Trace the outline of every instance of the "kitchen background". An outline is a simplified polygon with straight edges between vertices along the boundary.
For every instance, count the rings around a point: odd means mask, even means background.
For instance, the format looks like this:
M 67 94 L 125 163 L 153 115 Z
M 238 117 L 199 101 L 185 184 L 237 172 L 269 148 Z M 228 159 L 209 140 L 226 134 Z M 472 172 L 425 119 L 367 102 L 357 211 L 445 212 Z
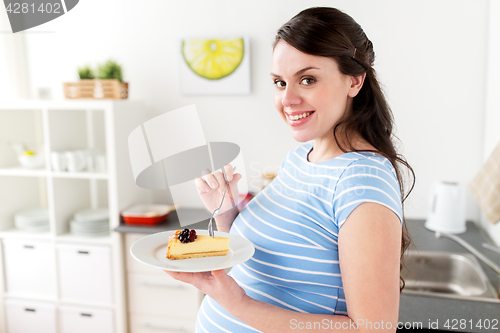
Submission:
M 297 145 L 273 105 L 273 85 L 269 76 L 274 33 L 282 24 L 303 9 L 314 6 L 334 6 L 351 15 L 362 26 L 374 45 L 376 56 L 375 67 L 386 92 L 395 117 L 397 135 L 401 141 L 400 150 L 413 167 L 417 177 L 416 187 L 406 203 L 406 217 L 411 218 L 425 218 L 429 209 L 428 201 L 431 184 L 437 181 L 456 181 L 466 185 L 471 181 L 500 140 L 500 65 L 497 60 L 500 55 L 500 2 L 492 0 L 430 0 L 408 1 L 389 0 L 323 1 L 280 0 L 268 1 L 191 0 L 181 1 L 154 0 L 84 0 L 62 17 L 24 32 L 11 34 L 6 13 L 0 9 L 0 100 L 38 98 L 41 92 L 49 92 L 55 100 L 64 99 L 62 83 L 77 80 L 77 67 L 88 64 L 92 66 L 110 58 L 115 59 L 124 68 L 124 78 L 130 85 L 129 100 L 144 101 L 154 116 L 187 105 L 196 104 L 207 141 L 225 141 L 237 143 L 243 151 L 250 190 L 259 191 L 262 172 L 277 170 L 287 152 Z M 219 96 L 185 96 L 179 92 L 179 42 L 182 37 L 248 36 L 250 44 L 251 76 L 251 93 L 247 95 Z M 496 243 L 500 246 L 500 224 L 494 225 L 485 220 L 472 194 L 467 190 L 467 219 L 480 223 Z M 166 191 L 152 191 L 158 203 L 170 203 L 171 198 Z
M 64 16 L 23 33 L 1 35 L 0 66 L 3 74 L 0 78 L 0 99 L 18 96 L 37 97 L 39 88 L 50 88 L 54 99 L 63 99 L 62 82 L 76 81 L 76 67 L 112 58 L 123 65 L 125 81 L 130 82 L 130 99 L 144 101 L 158 114 L 190 104 L 196 103 L 207 141 L 227 141 L 237 143 L 243 150 L 251 190 L 258 189 L 255 181 L 266 167 L 279 167 L 284 156 L 296 143 L 274 108 L 272 82 L 269 76 L 274 34 L 281 24 L 307 6 L 334 6 L 349 13 L 358 21 L 374 44 L 376 55 L 375 67 L 384 86 L 396 120 L 396 132 L 402 143 L 401 150 L 413 167 L 417 176 L 416 186 L 406 205 L 407 217 L 426 217 L 430 186 L 433 181 L 448 180 L 468 184 L 500 138 L 499 131 L 492 126 L 499 123 L 498 112 L 499 97 L 488 93 L 498 87 L 498 78 L 488 74 L 498 72 L 498 62 L 487 60 L 498 53 L 498 43 L 488 42 L 498 40 L 500 11 L 497 1 L 415 1 L 403 2 L 395 0 L 368 1 L 309 1 L 306 6 L 303 1 L 176 1 L 86 0 Z M 236 96 L 186 96 L 180 94 L 178 81 L 179 41 L 183 37 L 236 36 L 249 35 L 251 55 L 251 94 Z M 467 197 L 467 218 L 480 221 L 480 210 L 469 191 Z M 484 223 L 485 228 L 500 243 L 500 227 Z M 1 30 L 9 30 L 6 12 L 0 11 Z

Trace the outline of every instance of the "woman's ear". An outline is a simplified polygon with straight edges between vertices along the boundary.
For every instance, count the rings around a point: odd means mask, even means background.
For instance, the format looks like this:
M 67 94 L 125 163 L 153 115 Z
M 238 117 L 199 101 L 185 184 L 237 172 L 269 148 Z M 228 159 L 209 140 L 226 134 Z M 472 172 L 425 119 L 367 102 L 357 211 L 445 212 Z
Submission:
M 352 98 L 356 96 L 362 87 L 365 79 L 366 77 L 366 73 L 363 74 L 358 76 L 350 76 L 350 85 L 348 93 L 348 96 Z

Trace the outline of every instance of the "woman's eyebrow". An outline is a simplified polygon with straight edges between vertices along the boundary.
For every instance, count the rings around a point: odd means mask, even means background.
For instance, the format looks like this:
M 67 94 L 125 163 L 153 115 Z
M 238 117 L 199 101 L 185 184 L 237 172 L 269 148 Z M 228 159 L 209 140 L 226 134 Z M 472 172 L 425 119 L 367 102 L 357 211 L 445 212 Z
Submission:
M 311 66 L 309 66 L 297 71 L 294 75 L 294 76 L 298 76 L 311 69 L 319 69 L 319 68 Z M 270 75 L 274 77 L 281 77 L 280 75 L 276 74 L 275 74 L 271 72 Z

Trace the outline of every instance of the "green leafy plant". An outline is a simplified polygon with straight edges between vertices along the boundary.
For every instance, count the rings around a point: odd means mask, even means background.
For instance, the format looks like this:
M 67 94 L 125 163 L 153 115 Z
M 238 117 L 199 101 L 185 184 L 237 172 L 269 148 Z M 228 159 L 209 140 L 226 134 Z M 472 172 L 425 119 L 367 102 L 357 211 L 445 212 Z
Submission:
M 85 67 L 79 67 L 78 70 L 78 74 L 80 79 L 94 79 L 95 77 L 93 70 L 88 66 L 83 66 Z
M 98 66 L 98 76 L 97 74 L 98 79 L 117 79 L 121 82 L 123 82 L 122 71 L 122 70 L 121 66 L 114 61 L 113 60 L 109 60 L 106 62 Z

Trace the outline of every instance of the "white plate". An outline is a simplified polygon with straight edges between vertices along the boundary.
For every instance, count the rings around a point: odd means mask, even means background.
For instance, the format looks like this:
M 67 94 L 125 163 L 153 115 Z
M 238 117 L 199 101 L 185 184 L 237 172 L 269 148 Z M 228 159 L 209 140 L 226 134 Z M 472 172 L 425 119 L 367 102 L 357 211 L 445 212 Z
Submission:
M 99 209 L 91 209 L 83 210 L 79 211 L 74 214 L 74 220 L 79 222 L 98 221 L 108 221 L 109 219 L 109 210 L 105 208 L 101 209 L 97 208 Z
M 47 221 L 49 220 L 49 216 L 48 209 L 31 209 L 33 210 L 28 210 L 20 212 L 15 215 L 15 220 L 17 221 L 21 221 L 27 223 L 31 223 L 31 222 L 35 223 L 39 221 Z
M 71 220 L 72 223 L 78 225 L 83 226 L 102 225 L 108 225 L 109 223 L 109 219 L 104 220 L 88 221 L 83 221 L 85 222 L 74 220 L 75 219 Z
M 47 232 L 50 231 L 50 227 L 47 223 L 47 225 L 38 226 L 34 226 L 28 227 L 29 226 L 22 227 L 16 226 L 17 228 L 18 229 L 26 232 L 35 233 Z
M 40 226 L 49 225 L 49 220 L 31 221 L 27 221 L 16 219 L 15 220 L 15 225 L 18 227 L 28 227 L 32 226 L 35 227 Z
M 166 258 L 169 237 L 175 230 L 152 234 L 144 237 L 133 243 L 130 249 L 131 255 L 137 260 L 147 265 L 164 270 L 183 272 L 202 272 L 228 268 L 244 262 L 252 257 L 255 250 L 253 244 L 248 240 L 242 237 L 232 234 L 215 231 L 215 236 L 229 238 L 229 253 L 224 256 L 172 260 Z M 208 235 L 208 230 L 195 230 L 198 235 Z
M 109 221 L 101 222 L 82 222 L 74 221 L 74 220 L 70 222 L 71 227 L 74 227 L 84 229 L 104 228 L 109 228 Z

